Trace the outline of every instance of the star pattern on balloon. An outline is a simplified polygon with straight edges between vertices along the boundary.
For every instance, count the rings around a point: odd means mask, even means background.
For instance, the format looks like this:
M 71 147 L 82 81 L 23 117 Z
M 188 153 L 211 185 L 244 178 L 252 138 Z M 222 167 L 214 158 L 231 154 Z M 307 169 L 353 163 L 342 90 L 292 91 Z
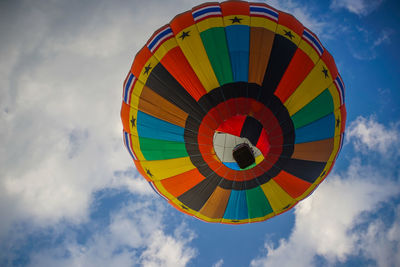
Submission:
M 241 24 L 240 23 L 242 22 L 240 21 L 244 19 L 240 18 L 239 18 L 236 16 L 232 19 L 230 19 L 232 24 L 237 23 Z
M 124 129 L 124 142 L 135 164 L 156 191 L 180 211 L 208 222 L 238 224 L 263 221 L 288 210 L 314 190 L 328 174 L 334 163 L 331 159 L 337 157 L 344 136 L 346 113 L 343 96 L 343 85 L 340 78 L 332 84 L 338 74 L 329 71 L 336 68 L 335 64 L 324 57 L 320 57 L 320 63 L 305 76 L 303 71 L 305 60 L 293 60 L 293 53 L 301 36 L 296 27 L 299 23 L 292 15 L 278 31 L 281 38 L 260 38 L 240 29 L 245 23 L 251 29 L 243 12 L 233 13 L 239 2 L 227 1 L 224 5 L 230 13 L 225 18 L 225 25 L 210 25 L 210 29 L 219 30 L 210 37 L 192 31 L 204 19 L 215 16 L 215 9 L 191 13 L 193 18 L 187 19 L 187 15 L 179 15 L 168 24 L 157 30 L 134 60 L 134 79 L 130 76 L 125 81 L 121 113 Z M 251 144 L 252 153 L 237 158 L 233 157 L 235 147 L 244 142 Z M 314 34 L 306 29 L 309 43 L 321 54 L 325 51 Z M 237 49 L 245 50 L 253 43 L 258 45 L 247 54 L 237 56 Z M 254 158 L 254 164 L 242 168 L 239 162 Z M 272 49 L 267 56 L 259 56 L 276 43 L 279 49 Z M 278 20 L 279 11 L 265 12 Z M 264 93 L 264 88 L 277 88 L 275 92 Z M 136 78 L 140 80 L 139 86 L 132 86 Z M 137 97 L 131 99 L 132 90 L 136 90 Z M 250 15 L 260 13 L 258 7 L 255 13 L 250 10 Z M 138 115 L 132 109 L 143 115 L 139 122 Z M 305 53 L 310 61 L 313 55 Z M 214 148 L 216 156 L 209 154 Z M 301 148 L 301 153 L 297 153 L 297 147 Z M 278 168 L 286 171 L 277 173 Z M 221 27 L 230 30 L 220 31 Z M 175 50 L 176 44 L 181 51 Z M 268 66 L 269 72 L 262 66 Z M 325 94 L 320 97 L 322 89 Z M 328 82 L 331 86 L 326 90 Z
M 288 31 L 284 30 L 285 34 L 284 32 L 284 35 L 289 37 L 291 39 L 295 37 L 290 30 Z
M 151 64 L 150 62 L 145 68 L 144 74 L 147 74 L 148 75 L 150 70 L 152 69 Z
M 191 36 L 189 34 L 190 31 L 183 31 L 181 35 L 178 37 L 181 38 L 183 40 L 187 37 Z
M 328 78 L 329 76 L 328 71 L 324 66 L 322 71 L 323 73 L 325 78 Z
M 155 176 L 151 173 L 149 169 L 146 169 L 146 173 L 152 178 Z

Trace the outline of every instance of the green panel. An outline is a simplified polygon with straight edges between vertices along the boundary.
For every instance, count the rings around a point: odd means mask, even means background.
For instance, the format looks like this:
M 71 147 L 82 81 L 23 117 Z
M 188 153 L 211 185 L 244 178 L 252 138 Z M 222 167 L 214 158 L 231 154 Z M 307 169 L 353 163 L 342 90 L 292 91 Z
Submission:
M 178 158 L 184 157 L 188 157 L 186 149 L 185 144 L 181 142 L 177 142 L 162 140 L 154 139 L 139 137 L 140 147 L 142 153 L 146 160 L 160 160 Z
M 201 37 L 209 59 L 216 76 L 220 84 L 221 85 L 233 82 L 233 77 L 231 67 L 230 58 L 225 35 L 225 31 L 223 27 L 215 27 L 200 33 Z
M 255 218 L 262 217 L 268 214 L 273 212 L 273 210 L 270 205 L 262 189 L 259 186 L 252 189 L 246 190 L 246 195 L 247 199 L 248 209 L 249 218 Z
M 332 97 L 328 89 L 326 89 L 317 97 L 296 113 L 291 117 L 294 124 L 295 129 L 299 128 L 321 118 L 333 112 L 334 110 L 334 106 Z

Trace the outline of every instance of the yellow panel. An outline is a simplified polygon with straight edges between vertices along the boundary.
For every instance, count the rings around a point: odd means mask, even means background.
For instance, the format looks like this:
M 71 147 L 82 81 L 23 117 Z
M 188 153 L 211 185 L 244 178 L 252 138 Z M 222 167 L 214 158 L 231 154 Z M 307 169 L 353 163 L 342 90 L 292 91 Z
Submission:
M 138 80 L 137 79 L 133 89 L 132 90 L 129 104 L 131 108 L 130 107 L 129 117 L 130 121 L 133 118 L 137 119 L 137 110 L 139 101 L 139 97 L 141 93 L 144 86 L 144 84 Z M 129 124 L 132 142 L 132 148 L 134 151 L 139 161 L 145 159 L 140 149 L 137 128 L 132 126 L 131 122 Z
M 223 18 L 225 27 L 233 25 L 245 25 L 249 26 L 250 24 L 250 16 L 246 15 L 230 15 L 228 16 L 224 16 Z M 240 18 L 240 23 L 232 23 L 232 18 L 233 20 L 236 16 L 239 20 Z
M 290 206 L 296 203 L 296 200 L 291 197 L 272 179 L 265 183 L 264 183 L 261 187 L 275 213 L 279 213 L 285 210 Z
M 169 51 L 178 45 L 175 39 L 174 38 L 170 38 L 170 39 L 166 41 L 154 52 L 154 56 L 160 61 Z
M 134 152 L 136 156 L 138 161 L 142 161 L 146 159 L 145 158 L 141 151 L 140 146 L 138 134 L 136 129 L 133 130 L 131 130 L 132 149 Z
M 306 105 L 321 93 L 332 84 L 332 78 L 330 73 L 327 67 L 323 61 L 319 60 L 309 74 L 295 91 L 284 104 L 288 110 L 291 117 L 294 114 Z M 327 71 L 328 75 L 326 78 L 323 70 Z
M 138 80 L 136 80 L 136 82 L 131 92 L 130 101 L 129 105 L 134 108 L 138 108 L 139 103 L 139 99 L 144 86 L 144 85 L 145 84 Z
M 281 35 L 292 42 L 298 46 L 299 43 L 301 39 L 301 36 L 300 36 L 292 30 L 289 28 L 288 28 L 285 26 L 278 24 L 276 31 L 276 33 Z M 292 38 L 291 38 L 284 34 L 287 32 L 290 31 L 294 37 Z
M 263 217 L 255 218 L 251 218 L 250 217 L 249 222 L 254 222 L 265 221 L 265 220 L 274 216 L 276 215 L 274 214 L 276 213 L 272 212 L 268 214 Z
M 265 18 L 257 17 L 256 18 L 255 16 L 250 18 L 250 26 L 253 27 L 261 27 L 269 30 L 273 32 L 275 32 L 277 27 L 277 23 L 271 20 Z
M 145 172 L 149 171 L 152 175 L 148 174 L 152 181 L 156 181 L 171 177 L 191 170 L 196 168 L 192 163 L 189 157 L 184 157 L 180 158 L 170 159 L 164 160 L 144 161 L 140 161 L 141 164 Z
M 155 56 L 151 56 L 144 66 L 138 78 L 141 82 L 142 80 L 143 84 L 145 84 L 149 76 L 154 68 L 159 62 L 159 61 Z M 149 69 L 146 73 L 146 68 L 150 68 Z
M 315 65 L 320 58 L 320 55 L 314 50 L 312 46 L 307 43 L 308 42 L 303 39 L 302 39 L 299 44 L 299 48 L 303 50 L 309 57 L 314 63 Z
M 336 109 L 334 113 L 335 115 L 335 136 L 336 136 L 340 135 L 342 123 L 341 113 L 340 109 Z
M 211 28 L 218 27 L 224 27 L 224 23 L 223 22 L 222 17 L 214 17 L 206 19 L 205 19 L 201 21 L 196 24 L 199 31 L 200 32 L 206 31 L 207 30 Z
M 260 162 L 264 160 L 264 158 L 263 154 L 261 154 L 255 158 L 255 163 L 256 165 L 260 163 Z
M 220 86 L 214 72 L 212 68 L 198 31 L 195 24 L 191 26 L 186 28 L 176 35 L 176 39 L 181 49 L 185 56 L 188 60 L 194 71 L 207 92 L 211 91 L 211 90 Z M 184 31 L 190 35 L 184 38 L 180 38 L 180 37 Z
M 329 87 L 328 89 L 329 89 L 330 94 L 331 94 L 333 99 L 334 107 L 335 110 L 339 108 L 340 106 L 340 96 L 338 90 L 333 82 Z

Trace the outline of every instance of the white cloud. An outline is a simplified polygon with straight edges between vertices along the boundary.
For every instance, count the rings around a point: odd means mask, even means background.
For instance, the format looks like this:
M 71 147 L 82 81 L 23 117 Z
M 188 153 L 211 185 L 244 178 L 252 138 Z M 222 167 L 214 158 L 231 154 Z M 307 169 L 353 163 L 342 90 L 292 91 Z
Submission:
M 356 150 L 363 152 L 376 151 L 382 154 L 388 154 L 393 151 L 394 148 L 396 148 L 400 140 L 399 132 L 398 128 L 398 124 L 394 124 L 387 128 L 382 124 L 376 121 L 374 117 L 367 118 L 359 116 L 356 120 L 350 123 L 346 132 L 346 141 L 351 142 Z
M 16 222 L 26 221 L 39 226 L 47 226 L 65 220 L 75 223 L 84 222 L 88 217 L 88 209 L 92 202 L 93 192 L 110 187 L 127 189 L 136 194 L 150 194 L 151 190 L 144 180 L 133 172 L 134 166 L 122 143 L 122 127 L 119 115 L 122 96 L 122 83 L 136 53 L 155 30 L 170 20 L 179 9 L 189 9 L 194 3 L 177 0 L 160 9 L 157 1 L 148 1 L 144 6 L 141 1 L 127 2 L 122 0 L 115 2 L 102 1 L 84 3 L 80 1 L 42 1 L 33 3 L 10 1 L 2 6 L 0 13 L 0 33 L 3 37 L 0 49 L 0 124 L 0 145 L 5 153 L 0 153 L 0 213 L 9 215 L 0 221 L 0 237 L 4 236 Z M 147 17 L 151 10 L 152 17 Z
M 370 259 L 375 260 L 378 266 L 386 267 L 393 266 L 400 266 L 400 205 L 398 205 L 396 210 L 394 222 L 391 225 L 387 226 L 382 219 L 378 218 L 370 223 L 366 231 L 361 234 L 359 242 L 359 249 L 366 259 Z
M 304 26 L 308 28 L 321 37 L 322 34 L 326 31 L 328 26 L 327 22 L 322 19 L 316 16 L 312 11 L 313 7 L 302 2 L 298 2 L 290 0 L 285 0 L 281 1 L 277 0 L 267 0 L 266 2 L 273 7 L 282 11 L 287 12 L 295 16 Z M 324 35 L 324 37 L 328 37 L 330 35 Z M 263 0 L 259 2 L 264 2 Z
M 399 264 L 398 254 L 400 246 L 399 220 L 400 206 L 394 207 L 391 203 L 392 199 L 400 197 L 400 179 L 398 175 L 399 167 L 395 162 L 387 161 L 382 155 L 390 148 L 395 158 L 399 156 L 399 146 L 398 137 L 392 138 L 399 135 L 395 125 L 387 127 L 372 118 L 367 119 L 360 117 L 351 123 L 347 130 L 348 142 L 352 142 L 357 149 L 369 151 L 369 157 L 365 159 L 355 158 L 350 161 L 348 169 L 342 173 L 332 173 L 318 188 L 312 195 L 300 203 L 295 209 L 295 226 L 289 238 L 280 240 L 277 246 L 267 240 L 265 245 L 266 253 L 250 262 L 252 266 L 317 266 L 316 260 L 318 256 L 328 263 L 333 265 L 339 262 L 345 262 L 350 256 L 361 257 L 372 260 L 380 266 L 394 266 Z M 388 212 L 396 213 L 394 220 L 390 221 L 380 218 L 379 209 L 384 209 Z
M 152 194 L 145 180 L 132 174 L 133 164 L 123 146 L 119 114 L 123 81 L 135 54 L 157 28 L 168 22 L 176 13 L 187 10 L 202 1 L 187 1 L 181 0 L 169 1 L 160 10 L 158 1 L 148 1 L 144 6 L 141 1 L 127 2 L 121 0 L 113 3 L 106 1 L 84 3 L 80 1 L 51 1 L 42 0 L 34 2 L 8 2 L 0 12 L 0 32 L 3 37 L 0 49 L 0 124 L 0 145 L 6 153 L 0 153 L 0 213 L 9 215 L 0 221 L 0 237 L 8 233 L 14 223 L 25 221 L 40 227 L 45 227 L 64 220 L 74 223 L 86 222 L 94 191 L 110 187 L 127 189 L 136 194 Z M 309 27 L 317 31 L 323 26 L 322 22 L 315 19 L 307 9 L 291 1 L 273 3 L 286 10 L 291 11 Z
M 347 44 L 349 49 L 353 56 L 355 58 L 359 60 L 372 60 L 377 58 L 380 47 L 386 44 L 390 44 L 391 40 L 394 30 L 389 28 L 383 29 L 378 33 L 362 27 L 357 26 L 352 29 L 353 33 Z
M 95 233 L 88 241 L 83 244 L 78 243 L 76 238 L 70 238 L 66 240 L 58 246 L 35 253 L 31 257 L 30 266 L 147 266 L 171 266 L 175 267 L 184 266 L 196 255 L 196 251 L 188 245 L 194 237 L 193 232 L 189 231 L 185 225 L 180 225 L 173 234 L 167 234 L 163 228 L 162 215 L 162 207 L 146 202 L 127 205 L 113 215 L 111 219 L 111 223 L 105 228 Z
M 391 40 L 390 38 L 393 33 L 393 30 L 389 29 L 386 29 L 382 31 L 380 35 L 373 43 L 373 47 L 377 47 L 383 44 L 388 44 L 392 41 Z
M 276 248 L 270 242 L 266 242 L 266 255 L 251 261 L 251 266 L 315 266 L 315 256 L 321 256 L 331 264 L 338 262 L 344 262 L 351 255 L 357 255 L 361 250 L 364 254 L 368 248 L 364 247 L 367 241 L 364 232 L 355 230 L 355 227 L 368 222 L 367 217 L 378 209 L 380 204 L 387 201 L 400 193 L 400 183 L 387 181 L 377 170 L 361 164 L 357 159 L 342 177 L 336 174 L 331 174 L 310 197 L 299 204 L 295 210 L 295 225 L 292 233 L 288 239 L 282 239 Z M 370 255 L 369 258 L 379 261 L 378 255 Z M 389 253 L 393 256 L 396 251 L 392 249 Z M 382 242 L 388 242 L 387 236 Z
M 338 9 L 342 8 L 346 9 L 350 12 L 351 12 L 360 16 L 363 16 L 367 15 L 377 8 L 383 1 L 384 0 L 332 0 L 330 7 L 332 9 Z
M 214 262 L 213 267 L 219 267 L 223 266 L 224 261 L 225 260 L 222 259 L 218 260 L 215 264 Z

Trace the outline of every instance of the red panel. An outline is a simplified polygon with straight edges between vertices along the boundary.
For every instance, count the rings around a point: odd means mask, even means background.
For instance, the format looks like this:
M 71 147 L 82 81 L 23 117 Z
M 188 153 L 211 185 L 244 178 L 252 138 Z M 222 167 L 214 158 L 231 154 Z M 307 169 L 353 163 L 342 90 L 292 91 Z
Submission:
M 279 184 L 291 197 L 296 198 L 302 195 L 311 185 L 311 184 L 288 173 L 284 171 L 281 171 L 278 175 L 273 178 L 273 180 Z
M 346 110 L 345 105 L 343 105 L 340 107 L 341 117 L 341 135 L 345 130 L 346 121 L 347 117 L 347 113 Z
M 166 68 L 171 75 L 177 80 L 197 102 L 200 98 L 200 97 L 207 93 L 193 70 L 179 47 L 175 47 L 168 52 L 161 60 L 162 65 Z
M 265 129 L 262 129 L 260 136 L 256 145 L 257 148 L 261 151 L 264 156 L 267 155 L 267 154 L 270 149 L 270 145 L 268 139 L 268 135 L 266 133 Z
M 187 11 L 178 15 L 170 22 L 170 26 L 175 35 L 176 35 L 184 29 L 188 27 L 193 25 L 195 23 L 193 18 L 192 15 L 191 11 Z
M 224 102 L 219 105 L 215 107 L 215 108 L 220 116 L 222 120 L 221 124 L 222 123 L 224 123 L 224 121 L 230 118 L 231 118 L 231 112 L 229 110 L 227 105 Z
M 289 97 L 297 88 L 305 78 L 310 72 L 314 66 L 313 61 L 309 58 L 307 54 L 302 51 L 301 49 L 297 49 L 291 61 L 276 90 L 274 94 L 280 99 L 283 104 Z
M 240 137 L 240 135 L 244 121 L 245 121 L 246 117 L 245 115 L 238 115 L 233 117 L 223 122 L 217 129 L 217 131 L 227 133 Z
M 152 55 L 150 51 L 147 47 L 148 46 L 144 46 L 136 55 L 133 63 L 131 68 L 131 72 L 137 77 L 139 77 L 142 70 L 147 61 L 149 60 Z
M 225 1 L 227 2 L 223 2 L 220 4 L 223 16 L 236 15 L 245 15 L 249 16 L 250 12 L 249 2 L 237 1 Z
M 331 54 L 325 49 L 321 57 L 321 58 L 326 65 L 330 72 L 332 80 L 335 80 L 338 74 L 338 71 L 334 60 Z
M 278 24 L 280 24 L 290 29 L 296 33 L 297 35 L 302 36 L 304 28 L 304 26 L 293 16 L 287 13 L 280 11 L 279 13 Z

